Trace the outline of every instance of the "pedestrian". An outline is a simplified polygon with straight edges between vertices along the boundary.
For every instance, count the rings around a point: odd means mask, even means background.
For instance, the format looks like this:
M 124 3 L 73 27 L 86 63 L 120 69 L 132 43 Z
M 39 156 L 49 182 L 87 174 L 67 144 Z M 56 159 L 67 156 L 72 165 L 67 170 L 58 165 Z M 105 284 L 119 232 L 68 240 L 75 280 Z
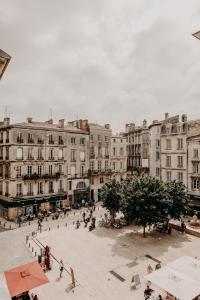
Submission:
M 85 221 L 85 216 L 86 216 L 85 212 L 83 212 L 82 217 L 83 217 L 83 221 Z
M 181 227 L 182 233 L 185 233 L 186 230 L 186 226 L 183 220 L 181 223 Z
M 157 300 L 163 300 L 163 298 L 159 293 Z
M 170 224 L 168 227 L 168 234 L 171 235 L 172 228 Z
M 40 230 L 41 224 L 41 222 L 39 218 L 38 220 L 38 230 Z
M 62 275 L 64 268 L 63 260 L 61 258 L 60 263 L 60 276 L 59 276 L 61 279 Z
M 67 221 L 65 225 L 67 228 Z
M 33 298 L 33 300 L 39 300 L 37 295 L 36 294 Z
M 149 274 L 153 272 L 153 269 L 151 265 L 149 264 L 147 268 L 147 273 Z

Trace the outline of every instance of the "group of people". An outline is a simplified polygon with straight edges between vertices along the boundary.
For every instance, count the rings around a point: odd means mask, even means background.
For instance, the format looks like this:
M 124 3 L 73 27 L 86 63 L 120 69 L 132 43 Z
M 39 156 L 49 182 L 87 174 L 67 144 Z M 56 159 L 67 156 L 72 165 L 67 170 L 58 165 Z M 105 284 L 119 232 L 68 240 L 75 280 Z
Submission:
M 156 297 L 155 293 L 153 289 L 152 290 L 148 284 L 144 291 L 144 296 L 145 300 L 163 300 L 163 298 L 160 294 L 157 296 Z

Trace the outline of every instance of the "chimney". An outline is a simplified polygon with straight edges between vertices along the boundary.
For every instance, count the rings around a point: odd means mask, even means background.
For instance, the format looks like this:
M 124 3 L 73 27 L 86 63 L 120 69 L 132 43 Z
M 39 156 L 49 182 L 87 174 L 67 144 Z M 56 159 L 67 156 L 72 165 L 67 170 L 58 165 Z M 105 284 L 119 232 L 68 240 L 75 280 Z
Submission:
M 53 119 L 48 119 L 50 120 L 46 121 L 46 123 L 51 124 L 53 124 Z
M 9 126 L 10 124 L 10 118 L 9 117 L 5 117 L 4 120 L 4 124 L 5 126 Z
M 143 121 L 143 128 L 147 128 L 147 120 L 145 118 Z
M 32 119 L 33 121 L 32 117 L 27 117 L 27 123 L 32 123 Z
M 166 121 L 169 117 L 169 113 L 165 113 L 165 119 Z
M 60 128 L 64 128 L 64 119 L 60 119 L 58 122 L 58 127 Z
M 88 131 L 89 129 L 88 120 L 87 119 L 85 120 L 80 120 L 80 128 L 81 130 L 85 130 Z
M 103 126 L 107 129 L 110 129 L 110 124 L 106 124 Z
M 182 122 L 187 122 L 187 114 L 183 114 L 181 118 L 182 118 Z

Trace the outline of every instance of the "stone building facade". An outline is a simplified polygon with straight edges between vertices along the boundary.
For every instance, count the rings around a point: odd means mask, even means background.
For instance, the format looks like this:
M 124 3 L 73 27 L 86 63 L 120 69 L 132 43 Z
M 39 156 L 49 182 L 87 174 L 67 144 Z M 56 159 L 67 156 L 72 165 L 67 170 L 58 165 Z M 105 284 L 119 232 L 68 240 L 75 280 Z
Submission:
M 25 123 L 9 124 L 9 118 L 4 118 L 4 124 L 0 126 L 0 202 L 2 214 L 7 215 L 9 219 L 12 219 L 20 213 L 24 213 L 31 212 L 35 213 L 40 209 L 48 209 L 60 206 L 61 207 L 68 205 L 76 200 L 84 198 L 89 198 L 89 180 L 87 174 L 89 166 L 89 159 L 87 151 L 89 143 L 89 135 L 87 131 L 79 129 L 70 125 L 65 125 L 64 120 L 60 120 L 58 124 L 53 124 L 53 119 L 46 122 L 35 122 L 29 117 Z
M 96 124 L 88 123 L 88 120 L 77 120 L 65 124 L 64 120 L 60 120 L 56 125 L 51 119 L 45 122 L 34 122 L 31 118 L 27 118 L 26 122 L 14 124 L 10 124 L 10 118 L 4 118 L 4 122 L 0 124 L 0 214 L 11 220 L 21 214 L 33 213 L 35 214 L 40 210 L 53 210 L 66 207 L 76 203 L 81 204 L 85 202 L 91 203 L 98 200 L 99 189 L 114 176 L 119 180 L 125 178 L 126 170 L 126 138 L 118 136 L 112 139 L 112 131 L 109 124 L 103 126 Z M 114 156 L 112 154 L 112 143 L 116 145 L 116 152 Z M 112 171 L 112 163 L 116 162 L 116 168 Z
M 145 173 L 148 174 L 149 172 L 149 146 L 150 140 L 149 129 L 147 126 L 147 122 L 145 119 L 142 126 L 136 127 L 134 123 L 132 123 L 126 124 L 125 133 L 125 135 L 127 139 L 127 156 L 128 154 L 127 167 L 128 173 L 129 175 Z
M 127 140 L 126 136 L 123 135 L 125 134 L 118 134 L 120 135 L 116 135 L 112 136 L 111 143 L 111 163 L 112 177 L 115 177 L 117 181 L 121 181 L 127 177 Z

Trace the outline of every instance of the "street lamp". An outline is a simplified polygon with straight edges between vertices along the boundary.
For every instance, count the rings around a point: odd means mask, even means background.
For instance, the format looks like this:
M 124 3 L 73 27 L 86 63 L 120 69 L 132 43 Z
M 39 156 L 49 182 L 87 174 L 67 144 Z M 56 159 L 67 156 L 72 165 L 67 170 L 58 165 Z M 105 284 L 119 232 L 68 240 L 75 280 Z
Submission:
M 6 69 L 8 64 L 9 64 L 10 60 L 11 60 L 11 56 L 6 53 L 2 50 L 0 48 L 0 81 L 2 77 L 4 72 L 5 72 Z
M 193 36 L 198 39 L 200 40 L 200 31 L 196 31 L 198 32 L 192 34 L 192 36 Z

